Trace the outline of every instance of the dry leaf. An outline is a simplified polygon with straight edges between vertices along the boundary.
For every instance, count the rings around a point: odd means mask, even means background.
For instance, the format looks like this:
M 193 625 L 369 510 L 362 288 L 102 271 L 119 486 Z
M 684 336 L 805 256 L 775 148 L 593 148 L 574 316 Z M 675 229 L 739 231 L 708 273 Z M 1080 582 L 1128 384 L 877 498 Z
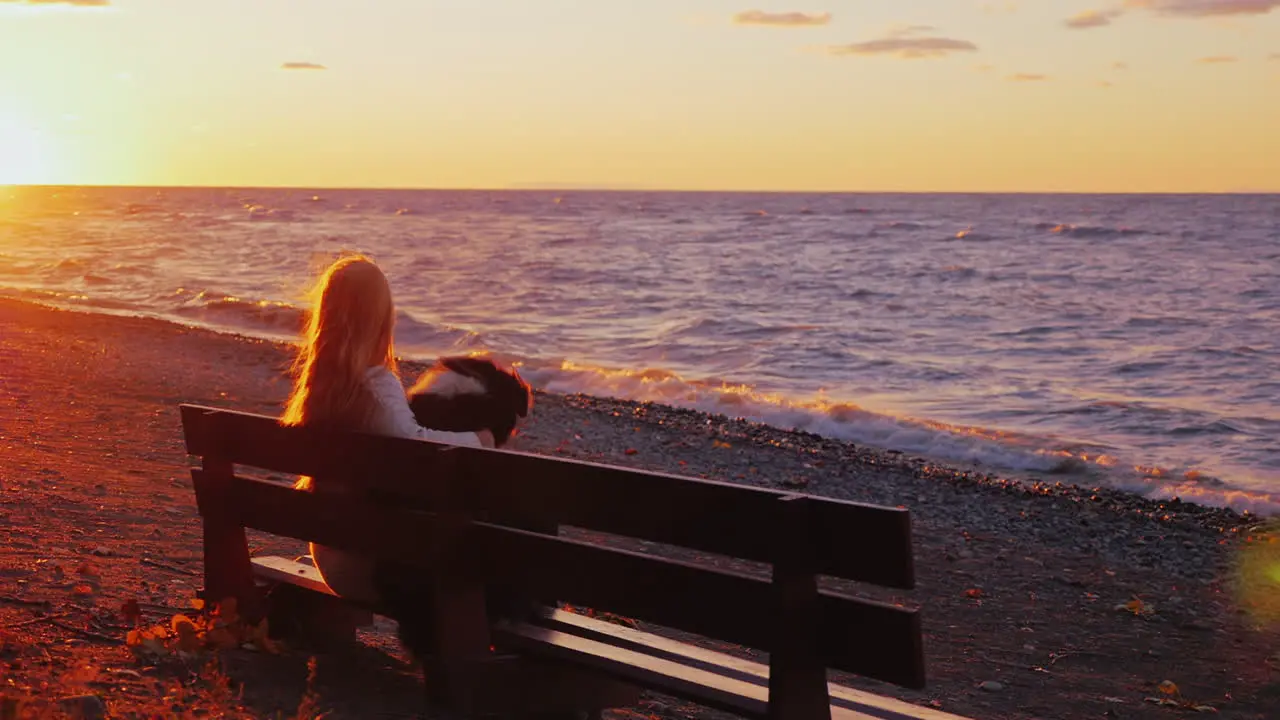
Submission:
M 964 593 L 967 598 L 977 599 L 985 597 L 985 592 L 980 588 L 968 588 Z
M 1180 694 L 1178 686 L 1171 681 L 1167 680 L 1160 683 L 1159 688 L 1160 692 L 1166 695 L 1175 696 Z
M 73 590 L 73 594 L 77 596 L 89 596 L 94 594 L 94 588 L 88 584 L 81 583 L 74 586 Z
M 204 609 L 206 604 L 204 600 L 200 598 L 193 598 L 191 601 L 191 607 L 195 610 L 199 611 Z
M 1140 599 L 1135 596 L 1131 601 L 1115 606 L 1114 610 L 1131 612 L 1134 616 L 1144 617 L 1155 614 L 1155 606 Z
M 628 448 L 624 450 L 624 454 L 627 455 L 635 455 L 639 452 L 634 448 Z

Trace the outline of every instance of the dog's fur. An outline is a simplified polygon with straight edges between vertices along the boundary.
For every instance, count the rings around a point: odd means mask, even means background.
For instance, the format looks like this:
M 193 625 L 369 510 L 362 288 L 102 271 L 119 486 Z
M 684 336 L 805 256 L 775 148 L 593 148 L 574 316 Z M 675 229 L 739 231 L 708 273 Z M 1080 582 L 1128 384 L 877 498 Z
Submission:
M 530 387 L 514 368 L 505 368 L 489 358 L 453 356 L 441 358 L 421 376 L 409 391 L 409 403 L 419 425 L 429 429 L 460 432 L 488 429 L 493 433 L 496 447 L 502 447 L 512 436 L 519 419 L 527 416 L 532 407 L 533 397 Z

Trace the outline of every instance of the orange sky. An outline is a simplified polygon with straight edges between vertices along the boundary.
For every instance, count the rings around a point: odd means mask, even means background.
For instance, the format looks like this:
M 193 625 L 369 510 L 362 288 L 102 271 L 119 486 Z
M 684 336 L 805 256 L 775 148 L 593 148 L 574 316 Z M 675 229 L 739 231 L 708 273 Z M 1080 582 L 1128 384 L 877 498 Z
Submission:
M 1047 0 L 1039 2 L 832 0 L 811 4 L 659 0 L 631 3 L 576 0 L 380 0 L 374 4 L 327 0 L 0 0 L 0 182 L 122 184 L 455 187 L 571 186 L 712 189 L 964 191 L 1280 191 L 1280 0 Z

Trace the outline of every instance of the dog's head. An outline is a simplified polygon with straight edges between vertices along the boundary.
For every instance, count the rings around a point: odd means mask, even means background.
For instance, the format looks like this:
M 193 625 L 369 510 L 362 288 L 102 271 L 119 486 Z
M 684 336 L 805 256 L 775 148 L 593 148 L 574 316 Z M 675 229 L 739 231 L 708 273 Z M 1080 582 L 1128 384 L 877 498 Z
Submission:
M 501 447 L 510 439 L 520 418 L 526 417 L 531 409 L 533 398 L 531 389 L 514 368 L 505 368 L 489 358 L 463 357 L 446 357 L 440 359 L 419 378 L 409 391 L 409 403 L 419 424 L 430 429 L 453 431 L 471 431 L 487 429 L 493 433 L 496 446 Z

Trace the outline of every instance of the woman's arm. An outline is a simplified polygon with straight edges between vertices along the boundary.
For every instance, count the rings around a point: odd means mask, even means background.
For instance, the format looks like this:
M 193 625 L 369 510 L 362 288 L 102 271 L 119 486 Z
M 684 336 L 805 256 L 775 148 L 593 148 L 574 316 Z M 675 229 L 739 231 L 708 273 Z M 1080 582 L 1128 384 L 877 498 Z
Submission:
M 374 433 L 473 447 L 493 447 L 492 433 L 483 431 L 488 437 L 488 445 L 481 433 L 463 432 L 451 432 L 427 429 L 419 426 L 409 406 L 403 385 L 389 370 L 379 368 L 368 375 L 368 387 L 377 406 L 377 411 L 372 423 Z

